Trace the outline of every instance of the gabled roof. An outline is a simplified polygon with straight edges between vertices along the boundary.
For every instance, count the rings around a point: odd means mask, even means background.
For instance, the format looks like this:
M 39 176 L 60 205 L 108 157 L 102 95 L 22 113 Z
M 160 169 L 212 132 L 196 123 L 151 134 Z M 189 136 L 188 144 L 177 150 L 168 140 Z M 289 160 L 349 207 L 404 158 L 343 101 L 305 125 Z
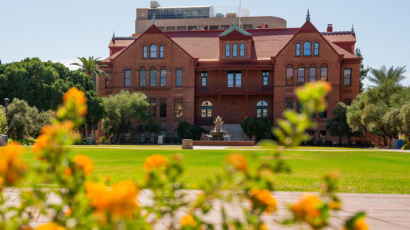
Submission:
M 222 31 L 176 31 L 162 32 L 157 28 L 155 29 L 151 29 L 150 32 L 155 33 L 161 32 L 163 34 L 193 57 L 199 59 L 199 61 L 219 61 L 219 48 L 220 36 L 230 30 Z M 268 29 L 251 29 L 246 31 L 239 27 L 239 28 L 252 36 L 254 49 L 251 59 L 256 60 L 269 60 L 273 57 L 277 56 L 279 52 L 283 49 L 298 32 L 303 31 L 301 32 L 318 31 L 310 22 L 304 26 L 306 27 L 296 28 Z M 344 43 L 348 42 L 355 43 L 356 39 L 354 32 L 343 32 L 321 33 L 319 32 L 326 42 L 328 42 L 338 55 L 342 55 L 346 58 L 356 58 L 355 56 L 337 45 L 339 43 Z M 116 38 L 114 43 L 112 40 L 110 43 L 110 47 L 124 48 L 110 57 L 109 59 L 114 59 L 141 36 L 129 40 L 122 38 Z M 232 29 L 232 32 L 237 29 Z
M 236 21 L 235 21 L 233 26 L 232 26 L 219 35 L 221 37 L 227 36 L 228 35 L 234 31 L 238 31 L 240 33 L 245 36 L 252 36 L 252 34 L 251 34 L 244 29 L 237 25 Z

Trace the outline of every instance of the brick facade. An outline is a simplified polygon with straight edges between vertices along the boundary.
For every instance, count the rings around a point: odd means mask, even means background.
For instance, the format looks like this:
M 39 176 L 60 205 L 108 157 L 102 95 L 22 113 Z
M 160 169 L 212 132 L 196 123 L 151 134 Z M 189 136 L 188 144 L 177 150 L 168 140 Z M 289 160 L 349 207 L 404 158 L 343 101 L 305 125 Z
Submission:
M 102 62 L 108 66 L 105 70 L 109 73 L 109 83 L 100 78 L 98 85 L 99 96 L 107 96 L 125 89 L 133 92 L 140 91 L 147 95 L 150 102 L 156 102 L 156 119 L 171 137 L 179 122 L 184 120 L 190 123 L 204 126 L 211 125 L 214 118 L 220 115 L 227 124 L 238 124 L 246 117 L 266 116 L 273 122 L 282 115 L 286 104 L 296 109 L 297 103 L 293 90 L 303 84 L 300 75 L 304 72 L 304 84 L 314 78 L 319 81 L 327 67 L 327 79 L 331 84 L 333 89 L 327 98 L 329 109 L 326 118 L 317 114 L 315 118 L 319 125 L 314 134 L 317 140 L 326 128 L 326 122 L 331 110 L 339 101 L 350 102 L 359 92 L 359 83 L 360 59 L 355 56 L 353 52 L 356 40 L 354 32 L 336 32 L 320 33 L 308 20 L 301 28 L 244 30 L 235 25 L 226 31 L 161 32 L 155 25 L 139 36 L 123 38 L 113 38 L 110 44 L 110 57 Z M 175 102 L 183 102 L 183 117 L 178 118 L 175 114 Z M 146 69 L 146 85 L 140 86 L 140 69 Z M 150 85 L 150 71 L 156 69 L 156 86 Z M 311 42 L 310 56 L 304 56 L 305 42 Z M 182 86 L 178 86 L 176 76 L 178 70 L 182 71 Z M 150 46 L 156 45 L 156 58 L 150 58 Z M 345 85 L 344 72 L 351 73 L 350 85 Z M 161 85 L 161 70 L 166 70 L 166 84 Z M 126 85 L 125 76 L 131 72 L 131 84 Z M 300 44 L 300 56 L 297 55 L 296 44 Z M 229 44 L 229 56 L 226 55 L 226 44 Z M 288 73 L 293 73 L 293 79 L 287 79 Z M 148 57 L 144 58 L 144 47 L 148 47 L 145 53 Z M 160 114 L 166 106 L 166 114 Z M 160 109 L 161 102 L 166 104 Z

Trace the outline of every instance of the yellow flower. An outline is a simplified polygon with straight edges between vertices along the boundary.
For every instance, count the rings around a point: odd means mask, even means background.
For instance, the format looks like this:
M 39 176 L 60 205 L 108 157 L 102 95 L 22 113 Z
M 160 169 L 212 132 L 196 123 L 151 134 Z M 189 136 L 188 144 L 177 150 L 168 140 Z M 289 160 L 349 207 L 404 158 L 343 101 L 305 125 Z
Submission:
M 365 221 L 365 217 L 361 217 L 357 219 L 354 224 L 354 230 L 367 230 L 369 229 L 368 226 Z
M 44 224 L 37 227 L 36 230 L 65 230 L 65 228 L 58 225 L 52 222 L 49 222 L 51 223 Z
M 231 165 L 238 171 L 247 172 L 248 170 L 248 165 L 246 159 L 243 155 L 239 154 L 232 154 L 228 156 L 226 162 Z
M 262 223 L 259 228 L 259 230 L 268 230 L 268 227 L 263 223 Z
M 0 154 L 0 170 L 1 186 L 5 185 L 10 186 L 15 185 L 19 179 L 23 176 L 26 170 L 26 166 L 23 163 L 19 157 L 23 152 L 25 150 L 21 146 L 16 143 L 11 143 L 3 149 L 3 150 Z
M 88 175 L 93 171 L 94 167 L 93 161 L 87 156 L 83 155 L 76 155 L 73 160 L 76 164 L 77 167 L 81 169 L 84 173 L 86 175 Z
M 266 212 L 269 213 L 275 211 L 277 211 L 277 203 L 276 199 L 272 196 L 271 192 L 265 189 L 262 189 L 254 188 L 249 191 L 249 195 L 250 195 L 253 202 L 253 207 L 254 209 L 256 205 L 255 203 L 263 205 Z
M 339 201 L 332 201 L 328 203 L 328 208 L 334 210 L 340 210 L 341 208 L 341 202 Z
M 138 189 L 135 183 L 129 180 L 128 180 L 117 183 L 113 186 L 111 190 L 107 188 L 105 184 L 101 183 L 86 183 L 86 188 L 87 196 L 90 201 L 91 206 L 93 206 L 98 214 L 109 212 L 116 216 L 123 217 L 131 217 L 133 213 L 137 207 L 137 203 Z
M 313 219 L 318 218 L 320 215 L 319 206 L 321 203 L 320 199 L 316 196 L 309 194 L 303 197 L 302 197 L 298 203 L 294 204 L 291 206 L 291 210 L 294 214 L 296 218 L 296 219 L 303 220 L 307 221 L 308 223 L 312 223 Z
M 59 141 L 61 142 L 66 140 L 64 139 L 63 139 L 59 136 L 64 136 L 73 135 L 72 131 L 74 127 L 74 123 L 69 120 L 67 120 L 62 122 L 51 125 L 44 126 L 42 129 L 41 134 L 37 139 L 33 147 L 33 152 L 37 154 L 41 153 L 43 151 L 50 150 L 56 150 L 52 152 L 60 152 L 58 151 L 60 147 L 60 146 L 64 144 L 65 143 L 59 143 Z M 42 156 L 37 155 L 38 158 L 42 158 Z
M 159 169 L 164 166 L 168 164 L 168 160 L 164 156 L 158 155 L 153 155 L 149 157 L 145 160 L 144 167 L 144 169 L 148 172 L 158 169 Z
M 80 115 L 86 115 L 87 111 L 86 102 L 87 101 L 85 96 L 83 92 L 75 87 L 74 87 L 70 89 L 64 94 L 63 99 L 64 103 L 68 103 L 71 101 L 73 101 L 75 105 L 76 109 Z
M 180 223 L 182 227 L 187 227 L 185 226 L 192 227 L 196 227 L 197 224 L 195 220 L 192 215 L 186 215 L 181 219 Z
M 72 212 L 71 208 L 70 208 L 63 214 L 68 217 L 69 216 L 70 216 Z
M 64 172 L 64 175 L 68 177 L 72 175 L 72 169 L 70 168 L 66 168 Z

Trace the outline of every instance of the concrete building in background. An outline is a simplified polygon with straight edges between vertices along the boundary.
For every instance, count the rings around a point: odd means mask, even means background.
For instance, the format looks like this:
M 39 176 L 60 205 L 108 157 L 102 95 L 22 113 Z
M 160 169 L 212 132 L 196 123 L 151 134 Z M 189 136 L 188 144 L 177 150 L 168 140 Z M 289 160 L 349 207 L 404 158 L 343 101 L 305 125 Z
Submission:
M 161 7 L 157 1 L 151 1 L 150 8 L 137 8 L 136 12 L 135 33 L 137 34 L 141 34 L 147 30 L 152 25 L 152 21 L 155 20 L 158 28 L 163 31 L 186 31 L 209 30 L 226 30 L 237 20 L 240 27 L 245 29 L 270 28 L 286 28 L 287 25 L 285 20 L 281 18 L 272 16 L 265 16 L 251 17 L 248 10 L 240 7 L 222 7 L 218 8 L 211 6 L 198 6 L 176 7 Z

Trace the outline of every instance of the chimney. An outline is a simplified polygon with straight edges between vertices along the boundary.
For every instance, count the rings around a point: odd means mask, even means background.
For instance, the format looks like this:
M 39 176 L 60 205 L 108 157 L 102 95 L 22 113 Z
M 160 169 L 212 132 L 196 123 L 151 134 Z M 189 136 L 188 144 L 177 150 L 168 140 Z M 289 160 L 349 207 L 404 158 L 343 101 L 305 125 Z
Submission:
M 327 32 L 333 32 L 333 25 L 332 24 L 328 24 L 327 28 Z

